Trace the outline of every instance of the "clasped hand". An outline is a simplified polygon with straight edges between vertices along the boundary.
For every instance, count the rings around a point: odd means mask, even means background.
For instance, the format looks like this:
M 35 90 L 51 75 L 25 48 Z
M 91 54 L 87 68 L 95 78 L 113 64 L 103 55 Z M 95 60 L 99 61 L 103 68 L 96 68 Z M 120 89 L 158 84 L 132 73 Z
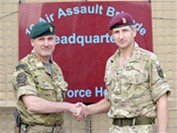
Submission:
M 88 109 L 88 107 L 82 103 L 79 102 L 73 105 L 75 105 L 75 111 L 73 112 L 72 113 L 75 118 L 80 121 L 80 120 L 84 120 L 88 115 L 89 114 Z

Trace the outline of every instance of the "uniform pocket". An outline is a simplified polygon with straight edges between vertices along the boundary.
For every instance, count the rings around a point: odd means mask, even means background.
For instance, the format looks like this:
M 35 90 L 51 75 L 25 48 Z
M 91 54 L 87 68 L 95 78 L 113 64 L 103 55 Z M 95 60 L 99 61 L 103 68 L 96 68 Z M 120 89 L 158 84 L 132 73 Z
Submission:
M 127 80 L 125 81 L 126 83 L 135 84 L 137 85 L 142 83 L 148 81 L 148 74 L 146 73 L 142 73 L 138 74 L 127 77 Z
M 128 88 L 126 92 L 126 93 L 129 98 L 131 102 L 129 104 L 133 107 L 139 105 L 141 104 L 139 103 L 147 103 L 144 101 L 148 101 L 149 99 L 149 95 L 148 74 L 146 73 L 140 73 L 135 75 L 134 75 L 127 78 L 126 83 L 128 87 L 126 88 Z
M 62 90 L 63 91 L 67 91 L 68 83 L 67 82 L 63 80 L 64 81 L 61 81 L 58 83 L 59 85 Z
M 46 81 L 42 80 L 44 81 L 40 81 L 38 85 L 37 84 L 38 93 L 40 96 L 46 99 L 50 98 L 54 99 L 52 98 L 54 95 L 55 91 L 54 86 L 50 83 Z

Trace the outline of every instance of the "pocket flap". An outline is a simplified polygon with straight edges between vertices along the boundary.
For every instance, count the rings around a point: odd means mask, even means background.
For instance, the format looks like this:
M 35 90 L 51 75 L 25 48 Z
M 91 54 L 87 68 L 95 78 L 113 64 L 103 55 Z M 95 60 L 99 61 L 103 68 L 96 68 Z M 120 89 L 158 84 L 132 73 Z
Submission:
M 139 74 L 135 75 L 134 75 L 127 78 L 126 83 L 139 84 L 148 80 L 148 74 L 144 73 Z

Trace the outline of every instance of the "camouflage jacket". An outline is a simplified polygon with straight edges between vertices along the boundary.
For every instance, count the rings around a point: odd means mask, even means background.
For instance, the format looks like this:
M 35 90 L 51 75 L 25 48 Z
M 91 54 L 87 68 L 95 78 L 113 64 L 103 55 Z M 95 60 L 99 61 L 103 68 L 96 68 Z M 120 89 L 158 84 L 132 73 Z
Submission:
M 17 103 L 17 107 L 20 112 L 21 112 L 21 116 L 23 123 L 25 123 L 31 125 L 39 124 L 50 125 L 58 124 L 59 125 L 63 123 L 63 113 L 50 113 L 46 114 L 30 112 L 27 110 L 24 104 L 20 98 L 23 95 L 34 95 L 50 101 L 58 102 L 62 102 L 64 100 L 68 85 L 64 80 L 62 72 L 58 65 L 53 61 L 51 61 L 51 71 L 47 69 L 43 63 L 38 59 L 36 55 L 33 52 L 21 60 L 16 68 L 16 70 L 13 74 L 13 78 L 12 83 L 15 91 Z
M 169 96 L 170 89 L 166 81 L 165 75 L 162 71 L 162 68 L 157 60 L 156 55 L 150 52 L 139 47 L 136 43 L 131 57 L 124 62 L 123 66 L 119 67 L 119 62 L 118 64 L 119 56 L 119 49 L 109 58 L 106 65 L 105 76 L 105 80 L 107 91 L 105 97 L 111 102 L 111 107 L 107 115 L 112 118 L 129 118 L 139 116 L 156 117 L 156 102 L 160 96 L 162 96 L 166 92 Z

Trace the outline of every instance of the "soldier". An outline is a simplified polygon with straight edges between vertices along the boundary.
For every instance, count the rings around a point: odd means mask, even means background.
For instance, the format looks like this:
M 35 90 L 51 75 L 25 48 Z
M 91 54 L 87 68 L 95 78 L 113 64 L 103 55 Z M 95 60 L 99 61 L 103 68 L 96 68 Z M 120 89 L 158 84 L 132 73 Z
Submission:
M 64 78 L 60 67 L 56 64 L 52 58 L 52 54 L 55 48 L 56 43 L 55 42 L 55 36 L 56 30 L 54 26 L 50 23 L 42 22 L 35 25 L 32 30 L 30 34 L 31 44 L 33 48 L 32 52 L 25 57 L 21 60 L 19 62 L 13 75 L 13 86 L 15 91 L 16 97 L 17 102 L 16 103 L 19 114 L 16 116 L 20 116 L 17 118 L 21 118 L 18 122 L 20 130 L 20 133 L 44 133 L 48 132 L 53 133 L 65 133 L 64 125 L 63 112 L 70 112 L 74 114 L 78 113 L 80 111 L 76 104 L 73 104 L 65 102 L 64 101 L 68 85 Z
M 112 119 L 112 126 L 109 130 L 110 133 L 154 133 L 155 118 L 157 118 L 157 128 L 159 133 L 166 133 L 168 120 L 168 116 L 167 97 L 170 93 L 170 89 L 166 81 L 165 74 L 164 74 L 155 54 L 151 52 L 141 48 L 139 46 L 134 39 L 137 33 L 134 21 L 131 15 L 127 13 L 122 13 L 115 16 L 111 19 L 109 27 L 111 31 L 116 44 L 119 48 L 117 50 L 108 60 L 106 65 L 105 76 L 104 80 L 106 84 L 107 92 L 105 96 L 102 100 L 97 103 L 87 106 L 86 106 L 81 103 L 78 104 L 84 108 L 87 112 L 85 116 L 99 113 L 108 112 L 108 116 Z

